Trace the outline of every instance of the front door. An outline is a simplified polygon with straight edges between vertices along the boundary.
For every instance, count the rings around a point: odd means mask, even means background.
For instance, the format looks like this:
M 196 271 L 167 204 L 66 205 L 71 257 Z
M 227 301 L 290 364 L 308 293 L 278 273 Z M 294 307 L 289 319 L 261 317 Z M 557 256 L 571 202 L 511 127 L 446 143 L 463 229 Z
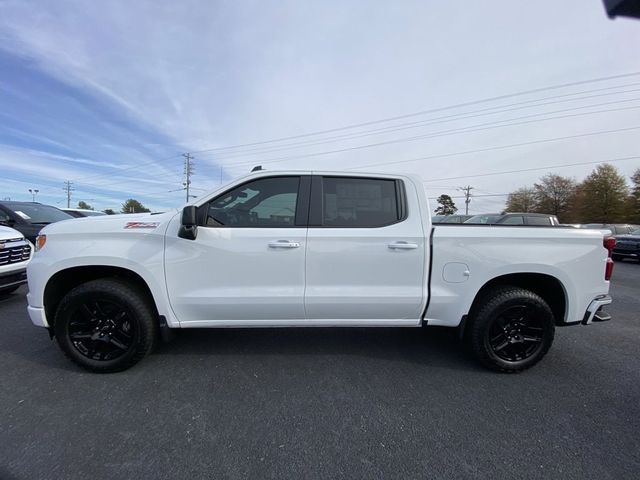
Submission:
M 305 257 L 309 186 L 309 176 L 275 176 L 254 179 L 234 187 L 198 208 L 200 223 L 195 240 L 179 239 L 176 226 L 172 225 L 167 235 L 165 262 L 167 289 L 172 308 L 180 322 L 190 322 L 194 325 L 230 321 L 254 321 L 304 319 Z

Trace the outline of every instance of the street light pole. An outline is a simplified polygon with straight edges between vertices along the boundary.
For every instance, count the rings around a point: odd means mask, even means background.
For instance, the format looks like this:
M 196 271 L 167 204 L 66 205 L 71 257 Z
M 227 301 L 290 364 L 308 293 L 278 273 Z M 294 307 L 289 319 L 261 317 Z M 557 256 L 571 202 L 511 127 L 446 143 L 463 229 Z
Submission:
M 29 193 L 31 193 L 32 197 L 32 201 L 35 202 L 36 195 L 38 194 L 39 190 L 37 189 L 28 189 Z

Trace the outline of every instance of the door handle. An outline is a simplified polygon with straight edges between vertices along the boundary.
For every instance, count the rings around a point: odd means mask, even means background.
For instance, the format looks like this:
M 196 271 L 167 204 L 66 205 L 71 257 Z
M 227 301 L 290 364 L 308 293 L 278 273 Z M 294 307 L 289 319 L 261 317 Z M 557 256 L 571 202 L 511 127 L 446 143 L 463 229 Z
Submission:
M 417 249 L 418 245 L 415 243 L 411 243 L 403 241 L 397 241 L 399 242 L 395 242 L 388 244 L 388 248 L 390 249 L 397 250 L 408 250 Z
M 283 248 L 288 249 L 297 248 L 301 247 L 299 242 L 293 242 L 285 240 L 279 240 L 277 241 L 273 241 L 268 243 L 269 248 Z

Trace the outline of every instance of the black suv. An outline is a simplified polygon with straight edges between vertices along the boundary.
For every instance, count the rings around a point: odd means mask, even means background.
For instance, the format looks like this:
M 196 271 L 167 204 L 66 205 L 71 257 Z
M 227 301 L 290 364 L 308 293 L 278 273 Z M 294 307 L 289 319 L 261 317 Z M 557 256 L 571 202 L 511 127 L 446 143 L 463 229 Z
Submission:
M 10 227 L 20 232 L 31 242 L 35 244 L 36 238 L 42 228 L 47 225 L 55 222 L 75 218 L 70 215 L 62 211 L 55 207 L 34 202 L 2 201 L 0 204 L 0 224 Z

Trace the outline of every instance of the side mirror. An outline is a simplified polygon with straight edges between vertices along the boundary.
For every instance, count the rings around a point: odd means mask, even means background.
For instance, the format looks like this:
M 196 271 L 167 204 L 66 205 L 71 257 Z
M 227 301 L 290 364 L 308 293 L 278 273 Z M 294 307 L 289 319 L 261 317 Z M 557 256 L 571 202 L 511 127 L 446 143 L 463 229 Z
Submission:
M 181 225 L 178 233 L 178 237 L 190 240 L 195 240 L 197 236 L 197 206 L 185 206 L 183 209 L 181 219 Z

